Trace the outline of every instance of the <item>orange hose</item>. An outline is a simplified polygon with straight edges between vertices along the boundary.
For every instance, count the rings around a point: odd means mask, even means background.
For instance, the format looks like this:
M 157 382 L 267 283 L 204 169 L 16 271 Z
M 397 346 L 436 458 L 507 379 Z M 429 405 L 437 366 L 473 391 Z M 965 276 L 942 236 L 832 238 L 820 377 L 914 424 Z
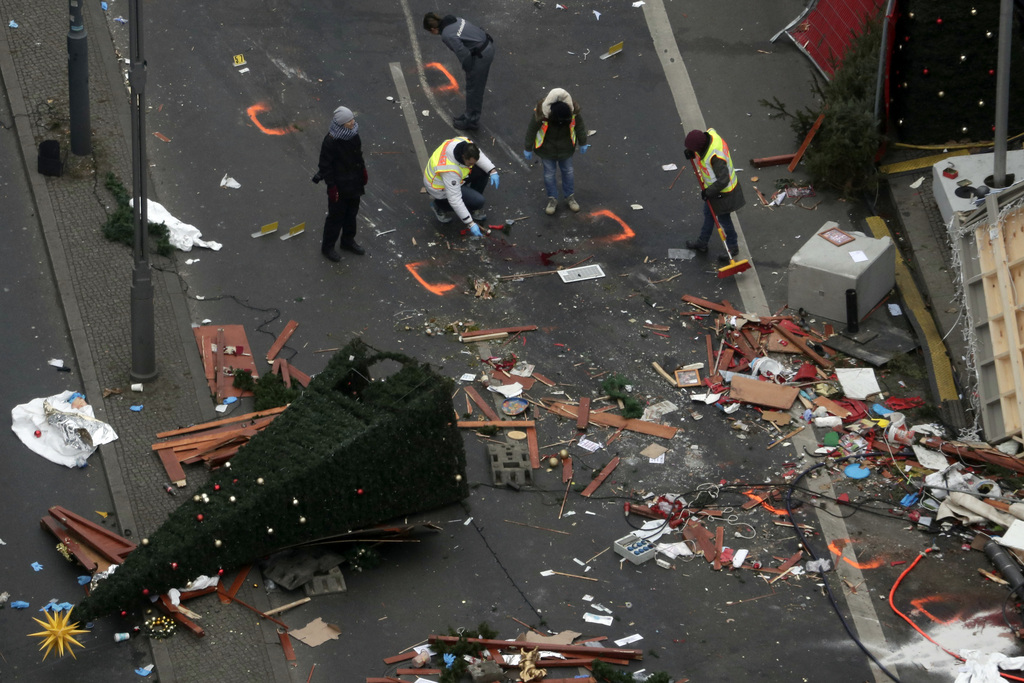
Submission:
M 892 610 L 907 622 L 911 627 L 928 640 L 948 654 L 961 661 L 965 661 L 964 658 L 945 648 L 933 639 L 907 617 L 904 613 L 897 609 L 894 603 L 894 595 L 899 585 L 905 577 L 927 553 L 931 551 L 930 548 L 919 554 L 911 564 L 904 570 L 890 589 L 889 598 L 889 604 Z M 1024 678 L 1001 672 L 1000 675 L 1005 679 L 1017 681 L 1024 681 Z

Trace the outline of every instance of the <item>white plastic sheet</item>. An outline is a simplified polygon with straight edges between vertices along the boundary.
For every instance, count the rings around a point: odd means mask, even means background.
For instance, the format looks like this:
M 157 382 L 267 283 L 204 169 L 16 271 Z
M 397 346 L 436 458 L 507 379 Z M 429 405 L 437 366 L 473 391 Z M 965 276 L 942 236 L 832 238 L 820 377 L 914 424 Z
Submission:
M 87 459 L 98 446 L 115 440 L 117 436 L 113 429 L 106 423 L 96 419 L 91 405 L 75 408 L 70 404 L 75 392 L 67 391 L 57 395 L 34 399 L 28 403 L 15 406 L 12 410 L 12 429 L 22 442 L 32 451 L 55 463 L 70 467 L 83 467 Z M 48 420 L 46 405 L 64 417 L 74 419 L 88 434 L 88 440 L 77 439 L 74 443 L 68 443 L 61 429 Z M 38 429 L 40 436 L 34 435 Z
M 163 223 L 168 228 L 170 244 L 181 251 L 190 252 L 193 246 L 205 247 L 215 251 L 222 249 L 222 245 L 218 242 L 202 240 L 200 231 L 195 227 L 185 223 L 175 217 L 159 203 L 147 199 L 147 217 L 149 222 L 157 224 Z

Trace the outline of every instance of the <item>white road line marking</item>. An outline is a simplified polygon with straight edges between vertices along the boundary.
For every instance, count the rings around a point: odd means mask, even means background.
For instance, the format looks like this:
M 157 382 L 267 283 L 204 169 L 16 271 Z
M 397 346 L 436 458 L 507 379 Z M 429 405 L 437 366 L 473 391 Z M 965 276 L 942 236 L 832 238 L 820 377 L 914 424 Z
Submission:
M 412 140 L 420 169 L 425 168 L 428 161 L 428 155 L 425 144 L 412 102 L 410 94 L 400 63 L 393 62 L 389 64 L 392 77 L 400 99 L 400 103 Z

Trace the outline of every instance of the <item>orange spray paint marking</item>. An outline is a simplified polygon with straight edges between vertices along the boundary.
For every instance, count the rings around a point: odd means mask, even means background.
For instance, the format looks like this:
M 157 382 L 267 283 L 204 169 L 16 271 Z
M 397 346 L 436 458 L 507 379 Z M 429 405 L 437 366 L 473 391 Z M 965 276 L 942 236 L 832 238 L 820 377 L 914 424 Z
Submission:
M 743 491 L 743 494 L 752 500 L 758 501 L 759 505 L 773 514 L 780 516 L 788 516 L 787 510 L 773 507 L 766 502 L 767 498 L 767 495 L 763 497 L 757 494 L 753 490 Z
M 291 127 L 271 128 L 265 127 L 258 119 L 257 115 L 262 112 L 270 110 L 270 107 L 266 104 L 261 102 L 253 105 L 247 108 L 247 112 L 251 120 L 264 134 L 277 136 L 281 135 L 285 135 L 291 132 Z
M 838 539 L 840 540 L 829 543 L 828 547 L 835 555 L 852 566 L 861 570 L 877 568 L 884 564 L 883 559 L 878 559 L 868 562 L 858 562 L 843 555 L 843 549 L 852 543 L 849 539 Z
M 635 232 L 629 227 L 627 223 L 610 210 L 603 209 L 589 214 L 592 217 L 604 217 L 612 219 L 619 224 L 622 230 L 620 234 L 614 235 L 602 238 L 599 240 L 615 242 L 635 238 Z
M 419 283 L 430 292 L 441 297 L 445 293 L 455 288 L 455 284 L 431 284 L 427 282 L 421 277 L 417 271 L 418 268 L 426 264 L 426 262 L 415 262 L 417 263 L 404 264 L 406 268 Z
M 424 64 L 425 68 L 435 69 L 441 72 L 448 80 L 448 84 L 435 87 L 434 90 L 441 92 L 454 91 L 458 91 L 459 87 L 457 81 L 447 69 L 442 64 L 435 62 Z
M 927 610 L 923 605 L 934 603 L 944 603 L 948 601 L 941 596 L 936 596 L 932 595 L 914 599 L 910 601 L 912 606 L 933 621 L 939 624 L 946 625 L 950 624 L 958 620 L 960 613 L 958 612 L 953 616 L 947 619 L 942 619 Z

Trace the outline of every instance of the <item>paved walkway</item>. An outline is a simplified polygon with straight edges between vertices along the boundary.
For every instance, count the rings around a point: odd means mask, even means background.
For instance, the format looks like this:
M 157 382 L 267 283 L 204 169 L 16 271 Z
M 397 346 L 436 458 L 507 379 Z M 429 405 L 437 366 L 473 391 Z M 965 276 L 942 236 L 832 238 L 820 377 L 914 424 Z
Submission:
M 129 391 L 131 360 L 130 318 L 131 248 L 105 240 L 101 230 L 115 201 L 105 187 L 106 174 L 112 173 L 130 190 L 132 181 L 129 113 L 125 87 L 110 32 L 97 3 L 84 4 L 89 53 L 89 88 L 93 152 L 89 157 L 69 155 L 67 14 L 53 5 L 0 0 L 0 15 L 18 27 L 3 26 L 0 42 L 0 73 L 9 98 L 24 161 L 82 375 L 83 388 L 98 416 L 115 427 L 120 439 L 100 449 L 122 533 L 136 540 L 154 531 L 181 499 L 164 493 L 166 475 L 149 450 L 157 432 L 214 418 L 214 413 L 194 346 L 185 299 L 173 260 L 153 256 L 154 306 L 158 378 L 137 395 Z M 262 632 L 257 618 L 241 606 L 221 606 L 214 597 L 206 597 L 201 610 L 210 636 L 201 641 L 187 636 L 152 642 L 152 655 L 161 681 L 253 681 L 288 680 L 276 634 Z M 67 158 L 62 177 L 45 177 L 35 172 L 38 143 L 47 139 L 58 139 Z M 264 591 L 246 591 L 239 597 L 258 606 Z M 192 486 L 202 485 L 204 469 L 189 472 Z M 120 388 L 123 393 L 100 400 L 105 388 Z M 128 410 L 135 403 L 145 406 L 141 413 Z M 278 648 L 274 658 L 267 648 Z

